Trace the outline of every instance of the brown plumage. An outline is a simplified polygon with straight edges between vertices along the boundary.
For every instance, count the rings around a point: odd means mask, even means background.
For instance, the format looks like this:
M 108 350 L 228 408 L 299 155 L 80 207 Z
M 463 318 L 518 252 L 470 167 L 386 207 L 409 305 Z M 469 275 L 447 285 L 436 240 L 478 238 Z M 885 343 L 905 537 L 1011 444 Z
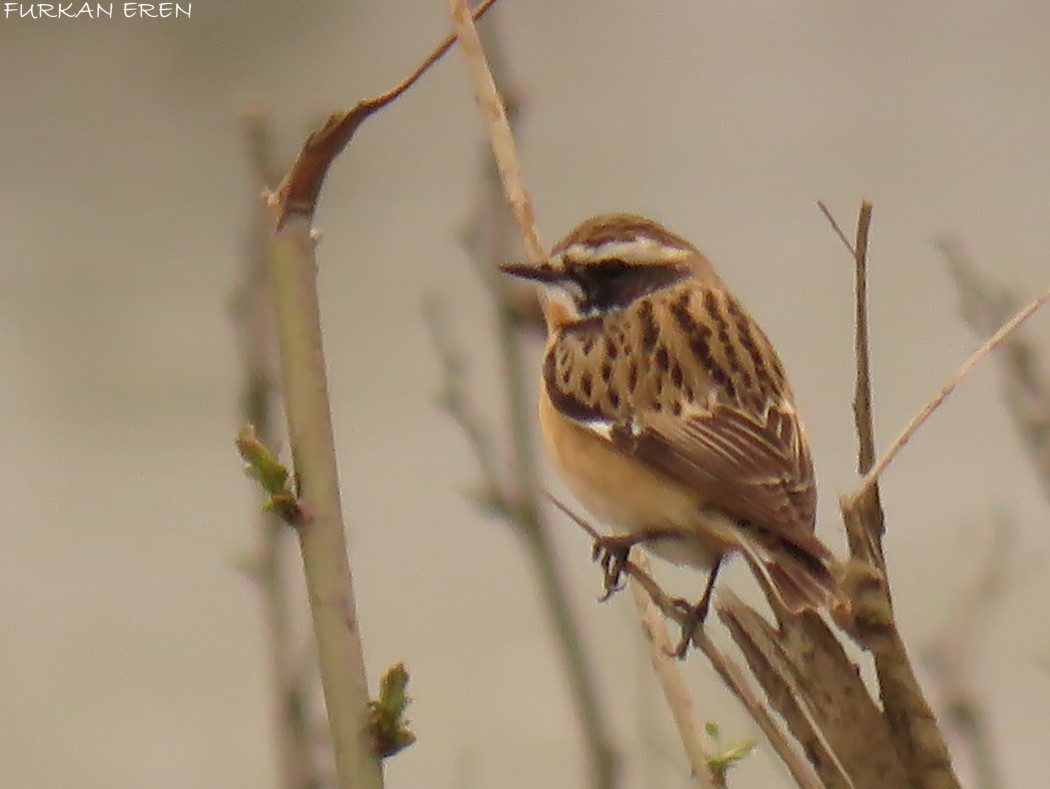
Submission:
M 590 511 L 625 535 L 635 535 L 659 556 L 713 570 L 726 553 L 740 549 L 787 612 L 839 603 L 839 592 L 828 568 L 832 555 L 814 534 L 816 490 L 810 453 L 782 365 L 766 335 L 722 283 L 708 260 L 684 239 L 643 217 L 620 214 L 595 217 L 579 226 L 553 248 L 549 262 L 539 267 L 511 265 L 504 270 L 545 284 L 553 297 L 546 304 L 549 334 L 542 375 L 540 417 L 547 446 L 567 483 Z M 700 604 L 706 614 L 710 585 Z

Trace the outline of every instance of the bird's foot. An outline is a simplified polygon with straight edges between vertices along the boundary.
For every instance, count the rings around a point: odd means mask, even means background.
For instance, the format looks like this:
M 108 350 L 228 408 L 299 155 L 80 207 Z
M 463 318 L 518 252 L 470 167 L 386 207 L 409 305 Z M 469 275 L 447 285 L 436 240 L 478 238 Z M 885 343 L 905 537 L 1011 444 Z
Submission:
M 672 601 L 672 605 L 684 613 L 681 622 L 681 638 L 679 644 L 671 654 L 680 660 L 684 658 L 698 630 L 702 628 L 708 614 L 715 584 L 722 562 L 722 556 L 715 561 L 710 571 L 704 591 L 699 601 L 694 605 L 681 598 L 677 598 Z
M 705 595 L 696 605 L 682 598 L 677 598 L 671 601 L 673 606 L 684 614 L 681 620 L 681 636 L 678 644 L 671 655 L 679 660 L 684 659 L 697 632 L 702 628 L 709 610 L 710 595 Z
M 603 572 L 603 585 L 604 591 L 599 601 L 604 602 L 623 587 L 621 579 L 626 567 L 630 550 L 639 540 L 633 536 L 603 536 L 595 540 L 592 552 L 592 559 L 599 562 Z

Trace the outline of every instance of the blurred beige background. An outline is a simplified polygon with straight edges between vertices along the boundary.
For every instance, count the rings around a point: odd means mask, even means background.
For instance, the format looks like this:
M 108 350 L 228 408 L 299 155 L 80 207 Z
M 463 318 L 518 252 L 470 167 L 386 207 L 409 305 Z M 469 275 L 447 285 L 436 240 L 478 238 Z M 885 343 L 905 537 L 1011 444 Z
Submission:
M 259 596 L 233 565 L 253 545 L 255 497 L 233 449 L 239 369 L 226 309 L 253 200 L 239 115 L 249 104 L 267 108 L 290 152 L 311 120 L 395 84 L 448 29 L 444 0 L 361 3 L 197 0 L 191 20 L 0 20 L 0 304 L 0 449 L 6 488 L 0 576 L 0 762 L 5 784 L 29 787 L 271 787 L 267 669 Z M 875 201 L 871 295 L 878 437 L 884 446 L 975 345 L 957 317 L 957 298 L 933 240 L 953 232 L 991 273 L 1026 297 L 1050 286 L 1046 247 L 1050 195 L 1049 6 L 1040 2 L 738 3 L 504 0 L 492 15 L 527 103 L 522 139 L 525 171 L 547 244 L 590 213 L 619 208 L 649 213 L 697 242 L 776 340 L 792 376 L 811 436 L 822 490 L 821 535 L 842 550 L 835 498 L 853 484 L 851 264 L 814 205 L 822 198 L 850 228 L 862 197 Z M 502 523 L 481 517 L 462 495 L 478 474 L 458 429 L 431 405 L 441 379 L 419 310 L 424 295 L 443 296 L 471 356 L 474 389 L 493 419 L 501 413 L 490 305 L 457 241 L 476 177 L 483 133 L 460 55 L 454 52 L 400 102 L 368 123 L 331 173 L 319 215 L 324 319 L 354 569 L 371 681 L 397 660 L 409 665 L 417 744 L 388 764 L 389 787 L 581 787 L 580 746 L 555 653 L 519 543 Z M 935 638 L 987 551 L 995 509 L 1012 512 L 1024 572 L 1001 603 L 973 669 L 1010 787 L 1042 786 L 1050 720 L 1047 509 L 1000 402 L 992 364 L 979 370 L 919 435 L 885 477 L 889 556 L 901 625 L 916 655 Z M 598 607 L 599 578 L 583 534 L 567 524 L 557 532 L 558 553 L 632 787 L 684 785 L 684 763 L 640 642 L 627 595 Z M 734 739 L 754 732 L 699 656 L 684 664 L 701 711 Z M 734 775 L 734 787 L 788 786 L 785 774 L 762 746 Z M 1050 316 L 1041 315 L 1027 331 L 1050 349 Z M 748 593 L 751 581 L 737 568 L 727 582 Z M 671 584 L 690 591 L 700 580 L 670 573 Z

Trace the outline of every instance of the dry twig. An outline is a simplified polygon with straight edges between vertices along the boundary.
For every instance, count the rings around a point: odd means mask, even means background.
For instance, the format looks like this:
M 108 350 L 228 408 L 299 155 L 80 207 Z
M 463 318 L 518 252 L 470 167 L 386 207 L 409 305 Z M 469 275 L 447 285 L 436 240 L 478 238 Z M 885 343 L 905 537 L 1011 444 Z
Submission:
M 513 135 L 504 106 L 488 63 L 481 41 L 465 0 L 447 0 L 454 26 L 470 70 L 477 99 L 485 117 L 493 152 L 506 198 L 521 233 L 525 250 L 531 262 L 545 261 L 546 251 L 536 230 L 533 209 L 522 179 Z
M 1050 503 L 1050 381 L 1039 364 L 1039 349 L 1017 332 L 1005 341 L 999 358 L 1005 404 L 1020 434 L 1043 488 L 1044 496 Z M 1016 311 L 1017 299 L 1015 295 L 983 276 L 958 243 L 944 242 L 941 247 L 961 296 L 963 318 L 979 338 L 987 338 Z
M 861 208 L 857 231 L 857 244 L 852 248 L 856 272 L 856 340 L 857 362 L 855 413 L 860 446 L 858 469 L 865 477 L 854 493 L 841 497 L 840 504 L 853 558 L 863 566 L 874 567 L 874 573 L 854 573 L 852 630 L 861 645 L 873 655 L 885 716 L 893 743 L 913 785 L 933 789 L 958 789 L 958 780 L 953 771 L 947 747 L 920 686 L 895 623 L 881 540 L 885 527 L 877 484 L 879 474 L 896 452 L 887 453 L 869 470 L 874 454 L 874 435 L 872 418 L 866 296 L 867 251 L 871 217 L 871 205 L 865 202 Z M 841 239 L 845 237 L 832 218 L 832 225 Z M 831 219 L 830 212 L 821 204 L 822 211 Z
M 985 640 L 994 612 L 1017 573 L 1010 558 L 1016 537 L 1010 523 L 999 516 L 993 525 L 992 543 L 980 570 L 955 603 L 955 615 L 946 617 L 946 624 L 941 633 L 925 651 L 924 660 L 940 690 L 948 724 L 955 729 L 969 753 L 978 789 L 997 789 L 1004 786 L 984 706 L 973 689 L 970 680 L 972 664 Z
M 313 216 L 323 182 L 331 164 L 346 146 L 364 121 L 399 98 L 449 50 L 457 38 L 451 34 L 437 47 L 403 80 L 389 91 L 361 101 L 351 109 L 330 115 L 322 128 L 310 134 L 304 143 L 295 163 L 271 198 L 276 227 L 279 231 L 292 213 Z M 499 0 L 485 0 L 473 13 L 473 18 L 480 18 Z
M 1007 340 L 1020 326 L 1040 309 L 1050 298 L 1050 291 L 1045 291 L 1015 315 L 973 353 L 948 380 L 942 388 L 916 415 L 869 472 L 863 478 L 855 491 L 849 495 L 849 503 L 855 502 L 871 488 L 889 464 L 920 427 L 947 398 L 976 365 Z
M 692 699 L 681 675 L 680 668 L 673 654 L 675 648 L 668 635 L 663 613 L 639 583 L 632 580 L 629 584 L 632 596 L 643 630 L 647 637 L 653 669 L 662 688 L 694 777 L 700 787 L 711 789 L 725 789 L 724 774 L 719 781 L 711 770 L 709 764 L 710 756 L 705 750 L 694 712 Z M 644 556 L 638 555 L 633 563 L 642 573 L 649 574 L 648 563 Z
M 724 683 L 744 707 L 762 731 L 767 740 L 790 771 L 798 786 L 804 789 L 825 789 L 810 765 L 792 745 L 773 718 L 771 712 L 754 691 L 743 670 L 708 638 L 702 628 L 697 628 L 692 639 L 692 644 L 703 652 Z M 686 624 L 688 615 L 675 602 L 635 560 L 628 559 L 621 568 L 631 581 L 643 589 L 648 597 L 664 616 L 682 626 Z M 594 540 L 598 540 L 602 535 L 588 522 L 548 492 L 544 492 L 547 499 Z M 682 738 L 690 736 L 688 730 L 679 733 Z
M 620 768 L 607 731 L 606 717 L 600 712 L 599 697 L 555 558 L 548 527 L 540 507 L 538 474 L 529 400 L 521 344 L 522 313 L 503 278 L 484 276 L 492 290 L 497 310 L 496 320 L 502 360 L 515 467 L 515 490 L 495 486 L 497 481 L 491 468 L 485 470 L 490 504 L 496 504 L 522 536 L 539 577 L 539 586 L 560 650 L 574 704 L 582 726 L 592 787 L 601 788 L 617 786 Z M 474 222 L 466 235 L 472 242 L 470 250 L 477 269 L 492 272 L 495 263 L 507 260 L 509 241 L 498 189 L 503 188 L 531 259 L 540 260 L 545 254 L 536 231 L 532 211 L 518 168 L 513 132 L 473 21 L 465 4 L 450 0 L 450 13 L 475 82 L 477 97 L 486 117 L 499 178 L 484 178 L 482 187 L 489 190 L 474 215 Z M 463 427 L 470 427 L 470 420 L 457 417 Z

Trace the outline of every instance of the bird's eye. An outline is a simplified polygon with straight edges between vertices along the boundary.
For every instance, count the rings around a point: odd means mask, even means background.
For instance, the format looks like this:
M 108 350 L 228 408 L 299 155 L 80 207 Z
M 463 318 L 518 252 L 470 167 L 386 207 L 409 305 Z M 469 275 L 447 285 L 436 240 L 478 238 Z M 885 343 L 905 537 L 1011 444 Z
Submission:
M 631 285 L 633 277 L 631 267 L 618 259 L 574 267 L 569 273 L 568 278 L 579 292 L 574 294 L 582 312 L 586 312 L 617 306 L 622 306 L 632 298 L 634 289 Z

